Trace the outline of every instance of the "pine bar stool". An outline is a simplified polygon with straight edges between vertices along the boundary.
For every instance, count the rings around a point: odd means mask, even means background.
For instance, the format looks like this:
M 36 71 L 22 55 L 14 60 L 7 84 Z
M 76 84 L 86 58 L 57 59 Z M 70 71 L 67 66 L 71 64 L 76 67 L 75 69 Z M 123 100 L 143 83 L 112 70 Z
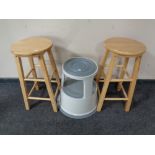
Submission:
M 55 99 L 60 88 L 60 81 L 57 69 L 51 49 L 53 44 L 52 45 L 52 41 L 47 38 L 41 37 L 32 37 L 17 42 L 12 45 L 11 48 L 12 51 L 15 57 L 16 62 L 18 71 L 21 88 L 24 100 L 26 110 L 28 110 L 30 109 L 29 100 L 41 100 L 50 101 L 54 112 L 57 112 L 57 108 L 56 99 Z M 34 89 L 38 90 L 39 89 L 38 84 L 38 82 L 45 82 L 49 98 L 41 97 L 35 97 L 31 96 Z M 30 68 L 31 68 L 27 75 L 24 75 L 24 71 L 22 63 L 22 57 L 24 57 L 28 58 L 30 64 Z M 34 62 L 34 57 L 38 58 L 39 62 L 39 65 L 42 72 L 44 78 L 37 78 L 37 75 Z M 53 70 L 52 76 L 50 79 L 48 72 L 44 58 L 44 54 L 47 53 L 50 61 L 52 72 Z M 26 81 L 30 81 L 34 82 L 34 83 L 30 91 L 28 93 L 26 85 Z M 54 93 L 52 88 L 51 87 L 51 83 L 53 83 L 53 82 L 57 84 L 57 87 L 55 93 Z M 52 79 L 54 75 L 56 79 L 54 80 L 52 80 Z M 30 78 L 31 73 L 33 78 Z
M 96 81 L 97 83 L 101 82 L 105 82 L 100 93 L 100 91 L 98 87 L 99 96 L 99 100 L 97 108 L 97 111 L 100 112 L 104 103 L 104 101 L 109 100 L 115 101 L 113 100 L 122 101 L 120 100 L 126 101 L 125 106 L 125 112 L 129 112 L 135 88 L 141 61 L 142 55 L 143 55 L 145 51 L 145 47 L 142 43 L 135 40 L 130 39 L 126 38 L 120 38 L 113 38 L 107 39 L 104 43 L 105 49 L 106 49 L 104 57 L 101 59 L 98 72 L 96 77 Z M 106 95 L 110 82 L 118 82 L 117 89 L 117 91 L 122 91 L 125 97 L 121 98 L 114 98 L 106 97 Z M 135 60 L 133 69 L 131 77 L 127 70 L 127 66 L 129 61 L 129 58 L 134 58 Z M 119 78 L 112 78 L 112 76 L 115 66 L 120 68 L 120 73 Z M 123 82 L 130 82 L 128 93 L 127 94 L 123 85 Z M 116 59 L 117 61 L 119 57 L 120 58 L 124 59 L 124 63 L 122 64 L 116 64 Z M 109 65 L 105 64 L 107 59 L 110 54 L 111 54 L 111 59 Z M 104 73 L 105 66 L 106 67 L 108 67 L 107 72 L 107 74 Z M 103 76 L 104 79 L 100 78 Z M 127 76 L 127 78 L 124 77 Z

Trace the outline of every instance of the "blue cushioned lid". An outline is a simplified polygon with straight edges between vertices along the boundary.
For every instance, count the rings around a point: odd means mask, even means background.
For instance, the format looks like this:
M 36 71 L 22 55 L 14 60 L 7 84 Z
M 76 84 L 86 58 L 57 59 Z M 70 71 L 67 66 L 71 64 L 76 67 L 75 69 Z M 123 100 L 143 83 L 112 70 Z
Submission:
M 97 67 L 96 63 L 92 60 L 91 59 L 78 57 L 79 58 L 72 58 L 68 60 L 65 62 L 63 67 L 66 73 L 70 74 L 70 75 L 82 77 L 87 76 L 89 76 L 97 72 Z

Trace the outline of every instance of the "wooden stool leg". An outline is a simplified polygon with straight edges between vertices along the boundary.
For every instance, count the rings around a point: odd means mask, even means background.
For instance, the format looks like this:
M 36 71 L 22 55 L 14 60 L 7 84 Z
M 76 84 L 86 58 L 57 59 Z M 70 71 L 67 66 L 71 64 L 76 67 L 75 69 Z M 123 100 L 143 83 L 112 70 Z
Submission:
M 131 105 L 132 100 L 135 88 L 137 79 L 140 66 L 141 61 L 141 57 L 140 56 L 136 58 L 132 74 L 132 80 L 129 87 L 128 96 L 128 100 L 125 105 L 125 111 L 128 112 L 129 112 Z
M 60 80 L 59 75 L 55 62 L 51 49 L 49 49 L 48 52 L 48 54 L 51 65 L 52 70 L 54 71 L 54 75 L 56 76 L 56 79 L 59 89 L 61 85 L 60 83 Z
M 32 72 L 33 78 L 37 79 L 36 69 L 35 68 L 34 61 L 32 56 L 29 56 L 28 60 L 29 59 L 30 66 L 32 70 Z M 34 83 L 36 83 L 35 88 L 37 90 L 39 90 L 39 87 L 37 82 Z
M 125 57 L 124 63 L 122 68 L 121 71 L 120 75 L 120 79 L 123 79 L 125 74 L 125 71 L 124 71 L 127 67 L 129 61 L 129 57 Z M 120 91 L 121 90 L 121 86 L 123 82 L 119 82 L 117 87 L 117 91 Z
M 116 55 L 114 54 L 112 54 L 112 59 L 111 59 L 109 67 L 108 72 L 105 79 L 103 88 L 102 89 L 101 93 L 99 97 L 99 103 L 98 101 L 97 111 L 100 112 L 102 108 L 104 100 L 105 97 L 107 92 L 110 81 L 112 76 L 113 70 L 115 66 L 116 60 Z
M 28 101 L 28 98 L 26 86 L 24 79 L 24 73 L 22 64 L 21 59 L 20 57 L 16 56 L 15 57 L 17 66 L 17 70 L 18 72 L 20 84 L 23 96 L 26 110 L 29 110 L 30 108 Z
M 40 67 L 41 67 L 45 81 L 45 82 L 47 89 L 51 102 L 53 109 L 54 112 L 57 112 L 57 106 L 54 95 L 53 91 L 51 87 L 51 82 L 50 82 L 48 73 L 47 69 L 43 55 L 40 55 L 39 58 Z
M 110 51 L 106 50 L 104 55 L 101 60 L 100 63 L 97 75 L 96 76 L 96 82 L 98 83 L 100 79 L 100 77 L 105 65 L 105 63 L 109 54 L 109 52 Z

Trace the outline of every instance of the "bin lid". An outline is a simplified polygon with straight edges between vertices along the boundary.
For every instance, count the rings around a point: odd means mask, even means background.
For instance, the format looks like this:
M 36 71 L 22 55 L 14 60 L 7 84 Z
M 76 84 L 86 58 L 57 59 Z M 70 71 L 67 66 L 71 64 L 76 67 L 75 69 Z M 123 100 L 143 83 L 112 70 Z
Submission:
M 68 60 L 64 63 L 63 68 L 66 73 L 71 75 L 74 76 L 82 77 L 89 76 L 96 74 L 98 68 L 96 63 L 92 60 L 88 58 L 76 57 L 78 58 L 72 58 Z

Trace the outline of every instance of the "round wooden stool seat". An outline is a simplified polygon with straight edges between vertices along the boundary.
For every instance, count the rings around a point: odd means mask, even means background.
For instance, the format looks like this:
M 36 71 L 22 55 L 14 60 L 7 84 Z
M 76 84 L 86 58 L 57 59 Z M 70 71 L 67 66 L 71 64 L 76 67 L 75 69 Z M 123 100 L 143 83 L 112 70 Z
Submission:
M 106 100 L 110 101 L 125 101 L 125 110 L 127 113 L 130 109 L 132 100 L 133 97 L 139 70 L 142 56 L 144 53 L 146 49 L 143 43 L 140 42 L 135 40 L 126 38 L 118 37 L 113 37 L 115 38 L 110 38 L 104 41 L 105 53 L 100 62 L 99 69 L 96 78 L 96 82 L 104 82 L 104 84 L 101 91 L 99 89 L 99 85 L 98 88 L 99 96 L 99 100 L 97 108 L 97 111 L 101 111 L 101 109 L 103 105 Z M 107 97 L 107 92 L 109 85 L 112 82 L 117 82 L 117 91 L 122 91 L 123 95 L 123 97 Z M 134 60 L 133 68 L 132 73 L 129 73 L 127 69 L 129 69 L 127 67 L 130 58 L 133 58 Z M 129 82 L 129 87 L 127 91 L 123 85 L 124 82 Z M 119 74 L 114 77 L 113 76 L 113 72 L 116 67 L 118 68 L 117 73 L 117 74 Z M 106 65 L 106 62 L 109 56 L 111 57 L 110 59 L 110 63 Z M 104 69 L 108 66 L 107 70 Z M 122 61 L 119 60 L 124 60 Z
M 111 52 L 115 53 L 119 55 L 130 56 L 136 56 L 141 55 L 145 52 L 145 48 L 144 44 L 138 41 L 126 38 L 118 37 L 114 37 L 116 38 L 111 38 L 106 40 L 104 43 L 105 48 Z
M 25 39 L 19 41 L 15 43 L 11 46 L 12 52 L 16 55 L 26 56 L 35 55 L 39 54 L 46 51 L 47 50 L 52 47 L 52 41 L 47 38 L 41 37 L 33 37 Z
M 37 100 L 50 101 L 54 112 L 57 112 L 57 107 L 56 98 L 59 92 L 60 88 L 60 82 L 59 75 L 54 58 L 52 52 L 52 42 L 50 39 L 43 37 L 32 37 L 18 41 L 11 46 L 11 50 L 15 57 L 19 79 L 23 96 L 24 101 L 26 110 L 29 110 L 30 108 L 29 100 Z M 39 90 L 39 84 L 40 82 L 44 82 L 46 86 L 47 89 L 48 97 L 44 97 L 42 96 L 38 97 L 34 95 L 33 91 L 35 90 Z M 26 74 L 25 75 L 24 70 L 22 62 L 22 57 L 26 57 L 28 59 L 29 63 L 30 71 Z M 43 77 L 44 78 L 39 78 L 37 74 L 35 62 L 34 64 L 34 56 L 38 61 L 39 62 L 38 66 L 42 73 Z M 44 55 L 47 54 L 50 63 L 50 67 L 53 75 L 49 75 L 49 71 L 46 65 Z M 33 85 L 30 90 L 26 87 L 26 82 L 33 82 Z M 51 83 L 55 83 L 57 86 L 55 92 L 51 86 Z

